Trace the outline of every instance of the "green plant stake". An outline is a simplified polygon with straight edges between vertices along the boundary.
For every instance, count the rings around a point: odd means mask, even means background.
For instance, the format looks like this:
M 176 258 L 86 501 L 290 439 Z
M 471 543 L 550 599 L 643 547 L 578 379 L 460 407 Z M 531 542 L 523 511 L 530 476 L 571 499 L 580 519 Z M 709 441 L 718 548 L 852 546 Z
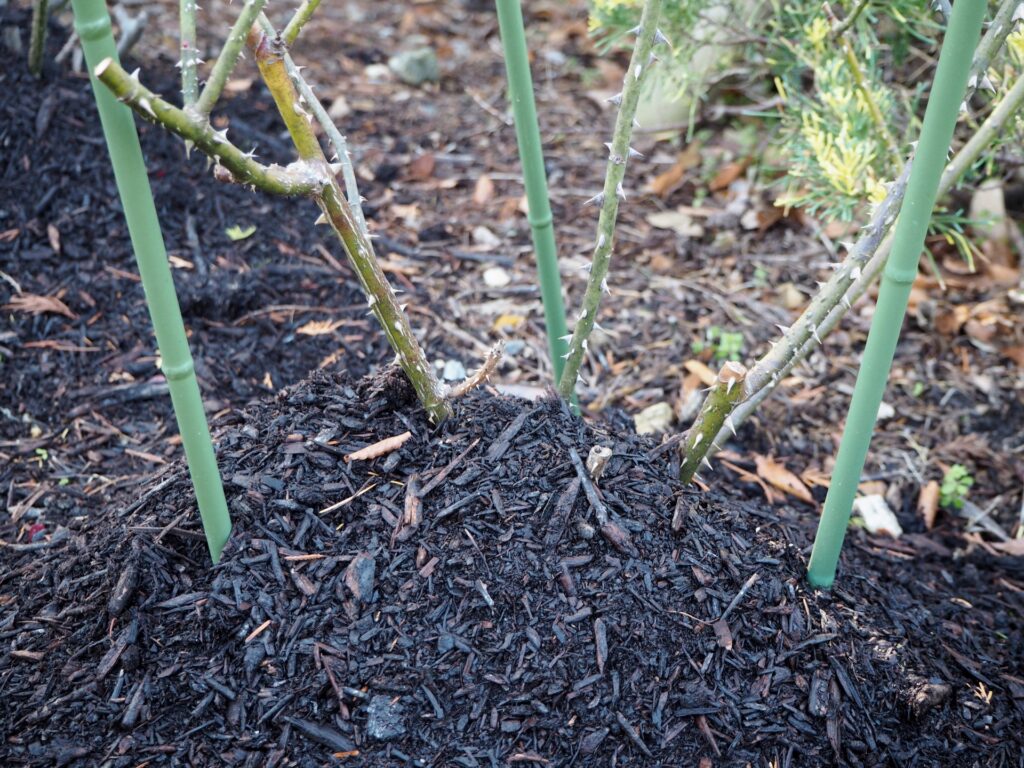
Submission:
M 518 145 L 529 211 L 528 218 L 532 232 L 550 353 L 556 382 L 560 380 L 564 369 L 568 330 L 561 288 L 553 223 L 536 108 L 520 0 L 496 0 L 496 4 L 507 74 L 509 97 L 512 105 Z
M 964 94 L 986 4 L 983 0 L 959 0 L 954 5 L 927 106 L 918 147 L 905 198 L 894 233 L 893 247 L 884 271 L 878 299 L 821 520 L 817 532 L 808 568 L 808 579 L 813 586 L 828 588 L 834 581 L 838 560 L 878 411 L 881 402 L 935 201 L 941 176 Z
M 216 564 L 230 532 L 231 523 L 196 377 L 137 133 L 131 111 L 92 75 L 91 82 L 150 313 L 163 362 L 162 369 L 167 381 L 212 560 Z M 105 0 L 72 0 L 75 23 L 90 71 L 106 58 L 118 59 Z

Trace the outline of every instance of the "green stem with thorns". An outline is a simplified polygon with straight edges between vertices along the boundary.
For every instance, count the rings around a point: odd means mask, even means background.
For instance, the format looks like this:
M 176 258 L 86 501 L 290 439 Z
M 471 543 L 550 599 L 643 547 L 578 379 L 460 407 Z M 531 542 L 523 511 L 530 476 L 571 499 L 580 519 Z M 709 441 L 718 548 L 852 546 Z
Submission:
M 309 20 L 319 5 L 321 0 L 304 0 L 286 26 L 282 34 L 283 39 L 286 46 L 291 47 L 304 26 Z
M 679 476 L 682 483 L 690 483 L 702 462 L 706 462 L 705 451 L 702 446 L 714 439 L 723 424 L 725 419 L 742 396 L 743 382 L 748 371 L 741 363 L 731 361 L 724 364 L 704 401 L 699 414 L 693 425 L 683 438 L 680 446 L 681 462 Z
M 662 7 L 662 0 L 646 0 L 639 25 L 635 44 L 621 94 L 615 98 L 619 108 L 610 149 L 603 191 L 592 200 L 601 206 L 597 232 L 597 241 L 581 311 L 570 339 L 566 362 L 558 387 L 559 394 L 567 400 L 572 398 L 589 337 L 594 326 L 602 295 L 607 289 L 607 278 L 620 197 L 625 197 L 622 184 L 632 149 L 630 143 L 643 78 L 653 62 L 652 49 L 662 39 L 658 24 Z
M 230 142 L 223 132 L 217 132 L 203 119 L 171 105 L 142 85 L 137 78 L 130 75 L 115 61 L 107 58 L 96 67 L 95 75 L 119 99 L 130 107 L 143 119 L 160 125 L 172 133 L 192 143 L 218 164 L 214 174 L 221 180 L 247 184 L 270 193 L 288 196 L 312 195 L 318 192 L 326 181 L 320 170 L 303 162 L 295 163 L 287 167 L 262 165 Z
M 249 46 L 255 57 L 257 65 L 291 137 L 301 160 L 324 169 L 327 182 L 314 198 L 341 242 L 369 300 L 370 309 L 379 321 L 392 348 L 424 407 L 434 421 L 444 420 L 452 413 L 445 391 L 437 381 L 399 303 L 376 258 L 370 240 L 359 227 L 355 216 L 332 173 L 306 113 L 299 103 L 298 94 L 285 66 L 283 41 L 255 27 L 249 33 Z
M 29 71 L 37 78 L 41 75 L 47 28 L 49 5 L 48 0 L 34 0 L 32 13 L 28 62 Z
M 179 0 L 180 48 L 179 66 L 181 70 L 183 103 L 188 109 L 196 103 L 199 95 L 198 78 L 198 53 L 196 27 L 196 0 Z
M 265 5 L 266 0 L 246 0 L 228 36 L 205 85 L 195 104 L 196 111 L 203 117 L 208 117 L 220 96 L 227 81 L 236 65 L 250 29 Z

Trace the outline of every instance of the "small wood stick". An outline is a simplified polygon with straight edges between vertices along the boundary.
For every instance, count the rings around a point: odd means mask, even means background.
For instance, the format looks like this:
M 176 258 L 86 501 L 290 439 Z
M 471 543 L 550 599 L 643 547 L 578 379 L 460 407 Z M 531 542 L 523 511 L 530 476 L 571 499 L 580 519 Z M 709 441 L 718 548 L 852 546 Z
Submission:
M 586 464 L 586 467 L 591 477 L 595 483 L 599 481 L 603 474 L 612 455 L 612 450 L 605 446 L 598 445 L 591 448 Z

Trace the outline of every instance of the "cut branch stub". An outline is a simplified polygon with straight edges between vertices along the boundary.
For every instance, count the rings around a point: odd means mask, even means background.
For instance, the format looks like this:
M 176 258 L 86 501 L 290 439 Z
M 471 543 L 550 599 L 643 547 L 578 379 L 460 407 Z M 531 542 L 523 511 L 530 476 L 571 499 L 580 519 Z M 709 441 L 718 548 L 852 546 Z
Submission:
M 685 483 L 689 483 L 705 458 L 706 448 L 715 438 L 735 404 L 742 398 L 747 371 L 746 367 L 739 363 L 730 361 L 724 364 L 711 388 L 693 425 L 682 439 L 680 449 L 681 455 L 680 480 Z

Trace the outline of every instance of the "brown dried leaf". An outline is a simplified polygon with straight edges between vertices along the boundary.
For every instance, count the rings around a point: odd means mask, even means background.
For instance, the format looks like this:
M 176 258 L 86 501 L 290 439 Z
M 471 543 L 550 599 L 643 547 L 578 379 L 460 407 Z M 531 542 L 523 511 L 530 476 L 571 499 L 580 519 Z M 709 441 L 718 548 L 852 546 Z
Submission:
M 814 500 L 808 488 L 798 477 L 772 458 L 754 453 L 757 475 L 774 487 L 809 504 L 813 504 Z
M 57 297 L 22 293 L 12 297 L 9 304 L 3 305 L 2 309 L 33 314 L 42 314 L 47 313 L 60 314 L 74 320 L 78 317 Z
M 1009 541 L 991 543 L 992 547 L 1001 553 L 1012 556 L 1024 556 L 1024 539 L 1014 539 Z
M 409 178 L 416 181 L 426 181 L 432 177 L 436 164 L 436 159 L 433 153 L 426 153 L 419 156 L 410 162 L 408 169 Z
M 686 147 L 679 155 L 674 165 L 654 178 L 651 183 L 651 189 L 655 194 L 664 199 L 675 190 L 682 181 L 687 171 L 697 166 L 700 160 L 700 144 L 694 141 Z
M 746 159 L 738 161 L 730 162 L 721 167 L 709 184 L 710 191 L 719 191 L 725 189 L 734 181 L 740 177 L 749 165 L 749 159 Z
M 709 387 L 715 384 L 717 380 L 717 374 L 701 361 L 694 359 L 684 362 L 684 368 L 690 373 L 698 377 L 703 385 Z
M 473 198 L 473 202 L 477 205 L 482 207 L 493 198 L 495 191 L 494 183 L 488 175 L 484 174 L 478 178 L 474 188 Z
M 343 324 L 343 321 L 319 320 L 313 320 L 306 323 L 297 329 L 295 333 L 311 336 L 315 336 L 328 335 L 332 333 Z
M 368 460 L 376 458 L 390 453 L 399 448 L 408 440 L 413 436 L 409 430 L 403 433 L 392 437 L 386 438 L 347 455 L 344 458 L 346 462 Z
M 921 488 L 917 504 L 917 509 L 923 520 L 927 529 L 930 530 L 933 528 L 937 514 L 940 497 L 940 487 L 938 481 L 932 480 Z

